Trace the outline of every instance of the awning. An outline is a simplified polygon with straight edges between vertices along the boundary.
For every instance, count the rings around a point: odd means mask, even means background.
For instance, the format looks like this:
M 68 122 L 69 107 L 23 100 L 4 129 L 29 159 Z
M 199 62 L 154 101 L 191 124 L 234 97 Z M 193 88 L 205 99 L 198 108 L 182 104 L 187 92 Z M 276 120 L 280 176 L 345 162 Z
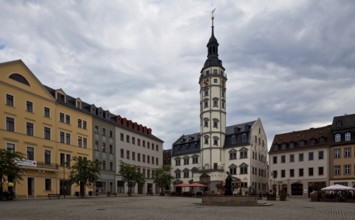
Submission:
M 340 190 L 355 190 L 355 188 L 348 187 L 343 185 L 336 184 L 331 186 L 330 186 L 320 189 L 323 191 L 330 191 L 335 190 L 333 191 Z

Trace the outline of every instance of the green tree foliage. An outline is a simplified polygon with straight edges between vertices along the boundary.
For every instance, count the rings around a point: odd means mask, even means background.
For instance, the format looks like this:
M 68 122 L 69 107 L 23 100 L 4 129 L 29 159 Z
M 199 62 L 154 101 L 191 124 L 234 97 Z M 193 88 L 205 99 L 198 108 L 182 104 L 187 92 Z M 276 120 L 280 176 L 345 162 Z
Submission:
M 98 180 L 100 176 L 101 167 L 101 163 L 98 160 L 92 161 L 82 157 L 74 157 L 73 159 L 74 163 L 72 167 L 71 168 L 70 177 L 69 177 L 71 182 L 76 184 L 80 186 L 80 194 L 82 198 L 85 194 L 85 185 L 90 184 L 92 184 Z
M 165 165 L 160 168 L 156 169 L 154 172 L 154 177 L 153 175 L 154 181 L 154 183 L 158 185 L 160 187 L 161 191 L 161 195 L 164 195 L 164 190 L 163 192 L 164 187 L 169 186 L 174 178 L 171 174 L 170 171 L 171 171 L 171 167 L 169 165 Z
M 132 187 L 134 187 L 136 183 L 139 184 L 144 184 L 145 182 L 145 178 L 143 174 L 139 172 L 136 166 L 122 162 L 121 161 L 119 174 L 122 176 L 122 180 L 128 184 L 128 195 L 131 196 L 132 194 Z
M 23 160 L 24 158 L 23 154 L 19 152 L 12 152 L 5 149 L 0 149 L 0 192 L 3 192 L 3 185 L 6 180 L 13 182 L 18 181 L 22 179 L 23 169 L 18 165 L 17 161 Z

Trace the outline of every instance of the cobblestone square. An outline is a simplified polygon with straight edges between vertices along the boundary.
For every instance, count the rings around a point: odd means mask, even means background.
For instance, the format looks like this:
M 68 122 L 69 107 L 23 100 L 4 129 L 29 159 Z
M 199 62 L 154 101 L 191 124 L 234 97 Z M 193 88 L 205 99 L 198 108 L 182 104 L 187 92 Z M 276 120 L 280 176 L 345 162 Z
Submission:
M 331 219 L 355 219 L 355 213 L 354 204 L 348 203 L 331 203 L 311 202 L 306 199 L 290 199 L 286 202 L 278 201 L 266 201 L 272 206 L 240 207 L 202 206 L 200 198 L 171 197 L 167 196 L 163 197 L 157 196 L 141 196 L 125 197 L 120 196 L 118 197 L 99 197 L 55 199 L 21 199 L 14 201 L 4 202 L 0 202 L 0 220 L 21 220 L 62 219 L 125 219 L 130 220 L 151 219 L 184 220 L 189 219 L 200 220 L 213 219 L 263 219 L 282 220 L 286 219 L 290 220 L 295 219 L 295 220 L 320 219 L 324 220 Z

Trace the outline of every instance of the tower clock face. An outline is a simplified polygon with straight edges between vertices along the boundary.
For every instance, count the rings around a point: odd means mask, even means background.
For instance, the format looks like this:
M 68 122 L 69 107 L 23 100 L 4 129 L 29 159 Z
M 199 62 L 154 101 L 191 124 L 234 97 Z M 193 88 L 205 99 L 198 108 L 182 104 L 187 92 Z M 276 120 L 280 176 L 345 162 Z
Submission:
M 209 83 L 209 79 L 207 78 L 203 80 L 203 84 L 206 85 L 210 84 Z

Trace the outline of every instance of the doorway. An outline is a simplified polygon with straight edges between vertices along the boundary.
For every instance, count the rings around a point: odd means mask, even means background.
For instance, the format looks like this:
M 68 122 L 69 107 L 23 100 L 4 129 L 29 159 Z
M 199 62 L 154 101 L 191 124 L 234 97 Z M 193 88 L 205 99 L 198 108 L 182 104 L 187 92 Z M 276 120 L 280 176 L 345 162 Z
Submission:
M 34 195 L 34 178 L 28 177 L 27 182 L 27 191 L 28 197 L 33 197 Z

